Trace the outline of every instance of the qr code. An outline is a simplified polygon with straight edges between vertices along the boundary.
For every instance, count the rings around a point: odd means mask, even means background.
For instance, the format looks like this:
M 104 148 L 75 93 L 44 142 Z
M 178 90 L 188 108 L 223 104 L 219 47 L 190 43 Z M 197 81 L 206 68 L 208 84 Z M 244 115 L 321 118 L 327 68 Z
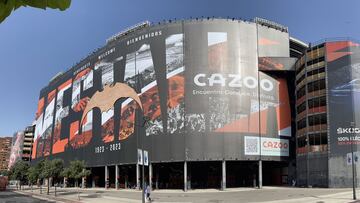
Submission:
M 258 155 L 259 153 L 259 138 L 257 137 L 249 137 L 245 136 L 245 155 Z

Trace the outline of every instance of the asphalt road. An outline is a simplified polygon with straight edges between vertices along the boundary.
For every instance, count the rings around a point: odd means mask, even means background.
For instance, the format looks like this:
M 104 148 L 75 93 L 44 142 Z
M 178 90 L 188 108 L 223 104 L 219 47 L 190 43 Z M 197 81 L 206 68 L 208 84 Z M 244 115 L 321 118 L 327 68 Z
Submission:
M 20 194 L 10 191 L 0 191 L 0 203 L 48 203 L 51 201 L 41 200 Z

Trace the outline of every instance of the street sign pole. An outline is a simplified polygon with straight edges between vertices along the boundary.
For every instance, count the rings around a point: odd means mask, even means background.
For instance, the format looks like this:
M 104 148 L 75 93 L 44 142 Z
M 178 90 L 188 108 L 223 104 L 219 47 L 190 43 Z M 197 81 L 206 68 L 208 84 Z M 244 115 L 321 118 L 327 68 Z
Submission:
M 354 158 L 353 143 L 354 140 L 351 141 L 351 145 L 352 161 L 352 177 L 353 193 L 353 199 L 356 200 L 356 196 L 355 183 L 355 169 Z
M 145 165 L 144 160 L 145 156 L 144 158 L 143 142 L 142 143 L 142 203 L 145 203 L 145 182 L 144 173 L 144 169 Z
M 353 136 L 351 140 L 351 136 L 350 138 L 351 144 L 351 149 L 352 163 L 351 161 L 352 167 L 352 177 L 353 193 L 353 200 L 356 200 L 356 192 L 355 188 L 356 186 L 355 182 L 356 177 L 355 172 L 356 168 L 355 170 L 354 155 L 354 151 L 353 146 L 354 138 Z M 350 125 L 353 129 L 355 125 L 355 123 L 353 122 L 351 122 Z

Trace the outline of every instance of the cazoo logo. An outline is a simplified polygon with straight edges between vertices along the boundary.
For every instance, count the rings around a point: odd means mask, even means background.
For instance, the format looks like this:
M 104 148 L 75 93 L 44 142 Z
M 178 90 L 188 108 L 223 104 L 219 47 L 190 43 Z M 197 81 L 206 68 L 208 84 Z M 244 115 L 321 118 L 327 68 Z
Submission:
M 228 74 L 214 73 L 210 75 L 209 75 L 202 73 L 198 73 L 194 78 L 194 83 L 198 86 L 204 87 L 207 86 L 214 87 L 212 86 L 231 87 L 245 87 L 251 89 L 257 88 L 258 86 L 258 81 L 255 77 L 251 76 L 242 77 L 241 75 L 237 74 Z M 262 89 L 266 91 L 272 91 L 274 87 L 274 85 L 270 80 L 266 79 L 261 79 L 259 84 Z

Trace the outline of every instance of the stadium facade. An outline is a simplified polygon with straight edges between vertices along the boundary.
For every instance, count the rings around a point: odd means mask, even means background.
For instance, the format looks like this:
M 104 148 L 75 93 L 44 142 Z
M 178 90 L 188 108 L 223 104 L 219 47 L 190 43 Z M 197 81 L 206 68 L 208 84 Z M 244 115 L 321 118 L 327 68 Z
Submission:
M 105 46 L 97 50 L 67 71 L 54 77 L 46 87 L 41 90 L 36 115 L 36 125 L 31 159 L 33 163 L 46 158 L 61 158 L 67 163 L 72 160 L 85 160 L 92 173 L 85 181 L 87 186 L 124 188 L 140 186 L 141 178 L 139 159 L 147 159 L 149 163 L 145 168 L 145 180 L 155 188 L 217 188 L 271 185 L 287 185 L 294 180 L 305 185 L 313 181 L 312 185 L 335 187 L 349 186 L 351 174 L 346 167 L 346 146 L 338 143 L 338 118 L 344 122 L 340 127 L 347 128 L 345 121 L 354 119 L 346 115 L 340 116 L 338 105 L 346 104 L 355 107 L 354 97 L 349 97 L 357 84 L 347 76 L 357 68 L 349 68 L 356 59 L 343 62 L 348 64 L 347 72 L 335 71 L 342 63 L 336 61 L 352 56 L 355 43 L 348 42 L 324 43 L 329 50 L 324 51 L 325 73 L 317 64 L 317 50 L 298 40 L 289 36 L 287 27 L 259 18 L 252 21 L 207 18 L 167 22 L 156 25 L 142 24 L 129 29 L 109 39 Z M 316 97 L 321 102 L 320 111 L 312 111 L 314 107 L 307 104 Z M 320 84 L 315 93 L 309 89 L 313 83 Z M 313 119 L 319 122 L 320 128 L 311 128 Z M 344 157 L 343 167 L 328 167 L 338 163 Z M 346 76 L 347 80 L 336 82 L 342 73 Z M 323 129 L 323 112 L 326 116 L 327 124 Z M 330 66 L 333 75 L 324 75 Z M 317 132 L 314 143 L 308 140 Z M 349 88 L 341 86 L 339 82 L 349 84 Z M 340 46 L 335 43 L 344 43 L 350 46 Z M 147 150 L 143 158 L 140 150 Z M 339 180 L 338 173 L 346 178 Z M 335 151 L 330 150 L 330 145 L 334 145 Z M 322 99 L 325 94 L 325 109 Z M 332 98 L 341 100 L 332 103 Z M 307 88 L 303 97 L 303 86 Z M 349 135 L 342 133 L 344 139 Z M 321 166 L 315 167 L 320 160 Z M 324 77 L 326 86 L 322 86 Z M 324 94 L 316 93 L 322 90 Z
M 354 152 L 355 172 L 359 170 L 357 161 L 360 156 L 358 150 L 359 138 L 359 113 L 360 57 L 360 45 L 352 40 L 340 40 L 323 42 L 311 47 L 307 51 L 296 64 L 296 83 L 297 129 L 296 133 L 297 139 L 297 172 L 299 184 L 326 187 L 352 187 L 352 152 Z

